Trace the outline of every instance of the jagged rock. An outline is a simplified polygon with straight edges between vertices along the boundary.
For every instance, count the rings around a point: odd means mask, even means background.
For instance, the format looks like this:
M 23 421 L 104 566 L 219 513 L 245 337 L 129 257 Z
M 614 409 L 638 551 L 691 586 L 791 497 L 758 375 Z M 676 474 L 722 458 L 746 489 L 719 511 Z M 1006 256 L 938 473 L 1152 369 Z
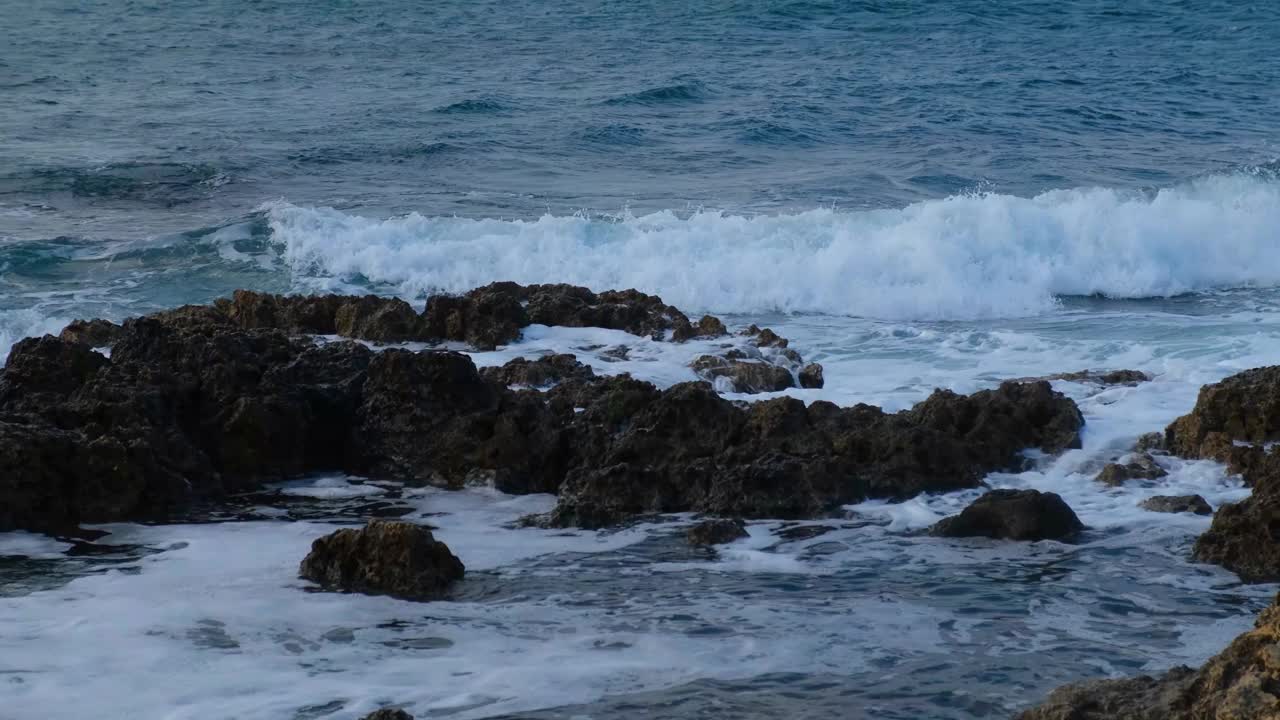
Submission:
M 466 568 L 444 543 L 437 541 L 427 528 L 410 522 L 372 519 L 363 529 L 343 529 L 315 540 L 309 553 L 300 564 L 299 575 L 327 588 L 369 594 L 384 594 L 408 600 L 437 600 L 453 582 L 462 579 Z
M 1206 458 L 1226 461 L 1235 442 L 1261 445 L 1280 436 L 1280 365 L 1245 371 L 1201 388 L 1195 407 L 1190 413 L 1174 421 L 1166 430 L 1166 445 L 1173 454 L 1188 458 Z
M 423 319 L 403 300 L 367 296 L 348 300 L 339 305 L 335 313 L 333 322 L 336 333 L 341 336 L 379 342 L 394 343 L 428 339 L 423 326 Z
M 414 720 L 414 716 L 401 709 L 384 708 L 373 712 L 363 718 L 363 720 Z
M 663 392 L 628 378 L 612 378 L 592 395 L 574 398 L 583 411 L 574 415 L 574 456 L 549 523 L 556 525 L 602 526 L 642 513 L 694 511 L 727 516 L 794 518 L 819 516 L 843 504 L 871 497 L 908 498 L 922 492 L 975 487 L 988 471 L 1021 467 L 1020 451 L 1031 446 L 1053 453 L 1078 445 L 1082 420 L 1074 404 L 1046 384 L 1007 384 L 966 397 L 939 390 L 913 409 L 890 415 L 866 404 L 843 409 L 821 401 L 808 406 L 792 398 L 779 398 L 742 408 L 721 398 L 706 383 L 685 383 Z
M 516 358 L 499 367 L 484 368 L 479 372 L 485 380 L 506 386 L 517 385 L 539 388 L 546 387 L 569 379 L 585 381 L 593 379 L 595 375 L 591 368 L 578 361 L 573 354 L 555 354 L 538 357 L 534 360 Z
M 958 514 L 941 520 L 929 530 L 932 535 L 948 537 L 983 537 L 1035 541 L 1049 539 L 1068 539 L 1084 528 L 1072 509 L 1056 493 L 1046 493 L 1034 490 L 993 490 L 983 495 Z
M 923 492 L 975 486 L 988 471 L 1023 467 L 1026 447 L 1053 453 L 1077 444 L 1082 419 L 1074 403 L 1043 383 L 1005 386 L 965 397 L 939 390 L 913 410 L 892 414 L 864 405 L 847 408 L 786 398 L 743 407 L 718 396 L 707 383 L 688 383 L 664 391 L 625 376 L 601 378 L 568 358 L 522 361 L 479 373 L 468 356 L 441 351 L 371 350 L 356 341 L 317 341 L 305 335 L 334 335 L 339 330 L 385 339 L 401 337 L 409 318 L 402 303 L 337 296 L 291 297 L 242 292 L 208 306 L 187 306 L 123 322 L 109 359 L 81 343 L 49 337 L 18 342 L 0 376 L 0 462 L 11 471 L 0 480 L 0 519 L 6 527 L 45 529 L 83 522 L 162 517 L 183 503 L 256 488 L 262 483 L 328 470 L 451 487 L 486 483 L 508 492 L 562 492 L 551 523 L 598 525 L 654 511 L 695 511 L 728 516 L 811 518 L 866 497 L 905 498 Z M 458 333 L 487 338 L 504 321 L 518 331 L 517 319 L 496 310 L 526 301 L 549 319 L 577 322 L 595 318 L 639 332 L 676 332 L 681 317 L 655 298 L 632 292 L 595 294 L 566 286 L 507 286 L 484 288 L 461 299 Z M 543 392 L 508 388 L 520 381 L 557 383 Z M 748 351 L 781 358 L 778 348 Z
M 460 296 L 437 295 L 428 299 L 424 316 L 425 332 L 434 337 L 464 342 L 479 350 L 491 350 L 500 345 L 508 344 L 519 338 L 521 329 L 532 322 L 523 302 L 526 296 L 526 289 L 514 283 L 494 283 Z
M 1198 561 L 1220 565 L 1238 574 L 1243 581 L 1255 583 L 1280 581 L 1280 543 L 1276 538 L 1276 528 L 1280 528 L 1280 495 L 1275 488 L 1269 488 L 1240 502 L 1221 505 L 1215 514 L 1210 529 L 1199 537 L 1195 543 L 1193 556 Z
M 693 337 L 710 338 L 715 338 L 724 336 L 728 334 L 726 327 L 720 319 L 710 315 L 704 315 L 697 324 L 692 327 Z
M 726 519 L 719 518 L 702 521 L 690 528 L 687 532 L 687 539 L 690 545 L 714 545 L 728 543 L 741 538 L 748 537 L 745 524 L 741 519 Z
M 713 381 L 717 378 L 728 378 L 734 392 L 748 393 L 775 392 L 796 386 L 791 371 L 783 367 L 769 363 L 727 359 L 710 355 L 703 355 L 695 360 L 692 367 L 699 376 Z
M 123 330 L 119 325 L 103 319 L 94 319 L 92 320 L 75 320 L 65 327 L 58 336 L 61 340 L 81 344 L 93 348 L 111 347 Z
M 1151 456 L 1145 453 L 1137 455 L 1130 463 L 1108 463 L 1095 479 L 1099 482 L 1113 487 L 1122 485 L 1127 481 L 1135 479 L 1148 480 L 1158 479 L 1167 476 L 1168 472 L 1157 464 Z
M 559 419 L 538 394 L 514 393 L 483 379 L 468 356 L 450 352 L 412 352 L 394 349 L 381 352 L 371 361 L 355 421 L 356 467 L 372 474 L 393 477 L 413 483 L 455 488 L 477 483 L 489 484 L 508 492 L 555 492 L 564 471 L 568 454 L 563 418 Z
M 743 335 L 753 338 L 752 343 L 759 347 L 782 348 L 787 348 L 789 343 L 787 339 L 779 336 L 772 330 L 768 328 L 762 329 L 753 324 L 743 331 Z
M 802 368 L 799 373 L 799 383 L 802 388 L 819 389 L 824 387 L 824 382 L 823 365 L 816 363 L 810 363 Z
M 1166 513 L 1181 513 L 1188 512 L 1200 515 L 1209 515 L 1213 513 L 1213 509 L 1204 498 L 1199 495 L 1186 495 L 1182 496 L 1154 496 L 1141 502 L 1139 506 L 1148 511 Z
M 1127 679 L 1096 680 L 1065 686 L 1052 692 L 1044 703 L 1018 715 L 1017 720 L 1277 720 L 1280 715 L 1280 608 L 1274 600 L 1259 616 L 1253 629 L 1236 637 L 1229 646 L 1196 670 L 1184 666 L 1176 667 L 1159 677 L 1145 676 Z

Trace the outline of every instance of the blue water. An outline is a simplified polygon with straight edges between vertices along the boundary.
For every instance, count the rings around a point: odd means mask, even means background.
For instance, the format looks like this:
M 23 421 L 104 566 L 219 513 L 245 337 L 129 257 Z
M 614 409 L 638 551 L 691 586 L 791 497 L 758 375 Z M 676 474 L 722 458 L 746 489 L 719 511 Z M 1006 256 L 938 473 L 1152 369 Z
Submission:
M 357 597 L 316 599 L 291 585 L 297 550 L 326 528 L 283 524 L 277 507 L 249 525 L 119 526 L 93 555 L 17 534 L 0 535 L 0 650 L 31 663 L 0 669 L 0 705 L 25 718 L 80 717 L 105 705 L 129 716 L 347 718 L 387 702 L 404 702 L 421 717 L 733 717 L 1002 718 L 1070 678 L 1159 671 L 1176 662 L 1199 663 L 1245 626 L 1272 589 L 1240 587 L 1233 575 L 1186 560 L 1207 519 L 1155 517 L 1134 507 L 1149 494 L 1201 492 L 1216 506 L 1246 493 L 1214 464 L 1167 461 L 1172 474 L 1155 486 L 1100 489 L 1091 477 L 1135 439 L 1188 411 L 1201 384 L 1277 358 L 1280 341 L 1280 5 L 1215 2 L 669 2 L 86 2 L 3 3 L 0 27 L 0 349 L 83 316 L 126 317 L 247 287 L 269 290 L 379 292 L 413 300 L 498 280 L 642 288 L 687 310 L 770 324 L 826 369 L 827 388 L 793 395 L 902 408 L 942 386 L 966 393 L 1006 379 L 1088 368 L 1142 368 L 1156 380 L 1133 390 L 1057 384 L 1082 404 L 1086 447 L 1031 472 L 988 482 L 1059 491 L 1093 530 L 1080 546 L 942 546 L 912 533 L 970 498 L 925 498 L 901 506 L 856 508 L 833 536 L 796 545 L 761 523 L 751 541 L 717 559 L 689 554 L 662 524 L 624 542 L 611 535 L 532 540 L 496 527 L 512 518 L 463 496 L 415 507 L 482 577 L 460 601 L 436 612 Z M 655 348 L 634 371 L 659 383 L 682 379 L 689 358 Z M 508 354 L 588 348 L 596 340 L 547 335 L 510 348 Z M 400 627 L 432 634 L 411 654 L 385 650 Z M 66 670 L 58 652 L 107 635 L 112 641 Z M 108 606 L 123 623 L 81 623 L 75 600 Z M 364 511 L 322 505 L 305 518 L 323 525 Z M 86 706 L 75 694 L 85 677 L 105 701 Z M 214 632 L 254 650 L 241 655 L 225 642 L 186 642 Z M 324 639 L 350 625 L 354 646 Z M 123 677 L 156 677 L 134 689 Z

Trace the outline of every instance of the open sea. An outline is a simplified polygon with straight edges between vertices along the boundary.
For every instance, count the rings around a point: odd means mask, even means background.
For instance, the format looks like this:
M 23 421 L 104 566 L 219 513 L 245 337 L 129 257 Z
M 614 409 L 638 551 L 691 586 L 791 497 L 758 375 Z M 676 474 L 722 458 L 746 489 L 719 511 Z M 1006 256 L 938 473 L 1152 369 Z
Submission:
M 1215 463 L 1162 458 L 1168 477 L 1112 489 L 1092 480 L 1102 465 L 1191 408 L 1201 385 L 1280 356 L 1280 4 L 1206 1 L 833 2 L 764 0 L 540 2 L 0 0 L 0 358 L 14 342 L 84 317 L 125 318 L 246 288 L 283 292 L 372 292 L 411 300 L 497 281 L 556 282 L 653 292 L 685 311 L 771 326 L 825 370 L 825 389 L 786 391 L 798 398 L 907 408 L 937 387 L 972 393 L 1006 379 L 1085 369 L 1143 369 L 1155 380 L 1130 388 L 1057 381 L 1087 418 L 1082 448 L 987 483 L 1059 492 L 1090 528 L 1077 544 L 932 539 L 919 531 L 980 495 L 975 491 L 849 506 L 843 520 L 751 523 L 750 537 L 712 552 L 684 544 L 685 515 L 599 532 L 514 528 L 514 519 L 551 508 L 554 497 L 405 489 L 352 477 L 305 478 L 172 525 L 112 525 L 102 540 L 75 543 L 24 533 L 0 533 L 0 719 L 349 720 L 391 703 L 424 718 L 971 720 L 1008 717 L 1064 682 L 1199 664 L 1247 626 L 1277 588 L 1241 585 L 1233 573 L 1187 560 L 1207 517 L 1146 513 L 1136 503 L 1150 495 L 1200 493 L 1215 507 L 1249 492 Z M 314 537 L 374 514 L 429 521 L 469 569 L 452 601 L 420 604 L 379 597 L 307 592 L 295 569 Z M 696 349 L 598 330 L 532 327 L 518 344 L 472 356 L 483 366 L 550 350 L 572 352 L 601 372 L 626 371 L 664 386 L 692 379 Z M 582 348 L 625 340 L 632 360 L 612 364 Z

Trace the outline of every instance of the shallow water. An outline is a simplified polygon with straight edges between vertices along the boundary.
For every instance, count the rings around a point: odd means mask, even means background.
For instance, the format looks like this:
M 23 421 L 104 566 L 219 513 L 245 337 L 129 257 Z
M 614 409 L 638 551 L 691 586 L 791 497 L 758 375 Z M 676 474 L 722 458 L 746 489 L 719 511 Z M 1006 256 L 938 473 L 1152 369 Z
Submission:
M 279 292 L 376 292 L 412 300 L 500 280 L 640 288 L 688 311 L 772 327 L 825 369 L 825 388 L 788 395 L 905 409 L 938 387 L 969 393 L 1008 379 L 1084 369 L 1138 368 L 1154 378 L 1133 388 L 1057 382 L 1087 417 L 1083 448 L 987 483 L 1058 491 L 1091 528 L 1077 545 L 933 540 L 919 530 L 977 497 L 977 491 L 847 507 L 845 517 L 808 523 L 753 522 L 750 537 L 713 553 L 683 545 L 684 517 L 655 518 L 610 532 L 555 532 L 507 526 L 554 498 L 423 491 L 341 477 L 311 478 L 159 525 L 113 524 L 95 541 L 0 533 L 0 715 L 7 717 L 352 718 L 391 702 L 424 717 L 704 717 L 1003 718 L 1065 681 L 1200 663 L 1246 626 L 1276 588 L 1240 585 L 1231 573 L 1186 561 L 1208 518 L 1142 512 L 1136 503 L 1154 494 L 1202 493 L 1215 507 L 1248 493 L 1217 464 L 1163 458 L 1168 478 L 1110 489 L 1091 480 L 1101 466 L 1193 406 L 1199 386 L 1278 357 L 1280 341 L 1280 178 L 1276 161 L 1280 9 L 1215 2 L 824 3 L 758 0 L 628 3 L 196 3 L 30 3 L 9 8 L 0 37 L 0 350 L 81 316 L 120 319 L 249 288 Z M 295 569 L 313 538 L 371 516 L 404 516 L 434 525 L 470 569 L 451 602 L 426 604 L 310 591 Z M 520 343 L 473 356 L 480 365 L 547 352 L 573 352 L 600 373 L 628 372 L 663 386 L 694 379 L 688 364 L 708 343 L 665 344 L 603 330 L 529 327 Z M 627 345 L 625 363 L 601 350 Z

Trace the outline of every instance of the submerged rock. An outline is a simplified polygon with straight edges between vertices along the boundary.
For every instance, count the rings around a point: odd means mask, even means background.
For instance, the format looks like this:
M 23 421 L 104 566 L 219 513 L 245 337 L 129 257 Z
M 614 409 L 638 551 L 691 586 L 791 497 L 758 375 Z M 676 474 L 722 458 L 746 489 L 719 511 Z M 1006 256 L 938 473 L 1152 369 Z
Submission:
M 414 716 L 401 709 L 385 708 L 373 712 L 363 718 L 363 720 L 414 720 Z
M 1162 451 L 1166 450 L 1164 433 L 1158 432 L 1149 432 L 1139 436 L 1133 448 L 1135 452 L 1144 453 L 1148 453 Z
M 1049 539 L 1068 539 L 1084 529 L 1082 523 L 1061 497 L 1054 493 L 1046 493 L 1035 490 L 1019 490 L 1003 489 L 988 492 L 969 505 L 959 514 L 945 518 L 930 528 L 930 534 L 945 537 L 981 537 L 1035 541 Z
M 1186 667 L 1177 667 L 1158 677 L 1145 676 L 1127 679 L 1098 680 L 1068 685 L 1053 691 L 1043 704 L 1019 714 L 1016 720 L 1275 720 L 1280 717 L 1280 619 L 1279 596 L 1258 618 L 1253 629 L 1236 637 L 1229 646 L 1196 670 Z
M 1213 509 L 1204 498 L 1199 495 L 1185 495 L 1181 496 L 1154 496 L 1141 502 L 1140 507 L 1149 511 L 1167 513 L 1181 513 L 1188 512 L 1200 515 L 1209 515 L 1213 513 Z
M 1095 479 L 1099 482 L 1113 487 L 1122 485 L 1127 481 L 1136 479 L 1151 480 L 1162 478 L 1168 475 L 1167 471 L 1158 465 L 1150 455 L 1143 453 L 1136 456 L 1130 463 L 1108 463 Z
M 692 545 L 714 545 L 728 543 L 748 536 L 745 524 L 740 518 L 726 519 L 719 518 L 702 521 L 687 530 L 687 541 Z
M 439 598 L 450 585 L 464 576 L 465 567 L 444 543 L 437 541 L 427 528 L 410 522 L 386 520 L 372 520 L 362 529 L 343 529 L 315 540 L 309 553 L 300 565 L 299 575 L 327 588 L 369 594 L 383 594 L 410 600 L 430 600 Z
M 1151 381 L 1151 377 L 1147 373 L 1136 370 L 1119 370 L 1105 371 L 1083 370 L 1074 372 L 1059 373 L 1055 374 L 1015 380 L 1017 382 L 1040 381 L 1040 380 L 1051 381 L 1058 380 L 1072 382 L 1080 382 L 1106 386 L 1119 385 L 1134 386 L 1143 382 Z

